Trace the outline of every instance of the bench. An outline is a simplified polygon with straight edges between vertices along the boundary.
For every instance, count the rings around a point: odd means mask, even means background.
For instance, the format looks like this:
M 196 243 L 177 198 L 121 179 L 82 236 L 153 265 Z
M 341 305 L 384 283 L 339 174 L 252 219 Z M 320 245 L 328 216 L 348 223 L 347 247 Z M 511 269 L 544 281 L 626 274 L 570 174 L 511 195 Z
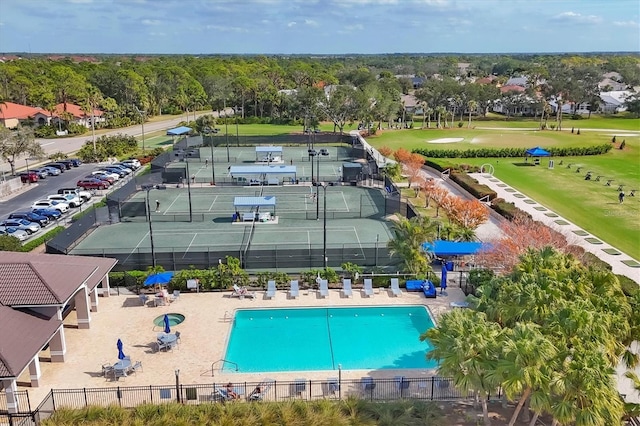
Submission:
M 270 185 L 279 185 L 279 179 L 277 178 L 270 178 L 267 180 L 267 184 Z
M 245 222 L 250 221 L 248 222 L 253 222 L 255 219 L 255 213 L 251 212 L 247 213 L 242 213 L 242 220 Z

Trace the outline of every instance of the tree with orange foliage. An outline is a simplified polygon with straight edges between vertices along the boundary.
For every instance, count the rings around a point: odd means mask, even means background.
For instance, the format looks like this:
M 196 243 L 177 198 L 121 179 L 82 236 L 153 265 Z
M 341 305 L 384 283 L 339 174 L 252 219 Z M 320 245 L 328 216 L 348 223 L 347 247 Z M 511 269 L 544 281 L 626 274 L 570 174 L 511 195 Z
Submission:
M 445 210 L 450 221 L 459 226 L 466 229 L 475 229 L 479 226 L 487 221 L 489 217 L 489 211 L 482 203 L 475 199 L 467 200 L 460 197 L 452 197 L 454 201 L 442 206 Z
M 435 180 L 432 178 L 430 178 L 425 180 L 420 183 L 421 187 L 421 189 L 425 194 L 425 207 L 428 208 L 430 204 L 430 200 L 433 199 L 433 192 L 437 186 Z
M 582 253 L 576 250 L 577 246 L 570 245 L 565 236 L 542 223 L 524 215 L 520 215 L 510 221 L 506 220 L 499 225 L 503 236 L 499 239 L 491 242 L 491 248 L 478 254 L 476 258 L 477 263 L 489 268 L 499 268 L 506 273 L 512 270 L 519 261 L 520 256 L 530 248 L 540 250 L 550 246 L 560 251 L 573 254 L 580 258 Z
M 443 203 L 445 203 L 447 198 L 452 196 L 446 189 L 439 186 L 435 186 L 431 192 L 431 198 L 435 201 L 437 205 L 436 210 L 436 217 L 440 216 L 439 215 L 439 210 Z
M 393 150 L 390 148 L 386 146 L 381 146 L 383 147 L 378 148 L 378 151 L 382 156 L 387 157 L 391 157 L 392 153 L 393 155 Z
M 394 159 L 398 162 L 402 164 L 404 164 L 408 161 L 412 154 L 411 152 L 403 148 L 398 148 L 393 154 Z
M 408 176 L 408 187 L 410 188 L 413 181 L 420 175 L 422 166 L 424 165 L 425 161 L 424 157 L 419 154 L 413 153 L 402 163 L 407 172 Z

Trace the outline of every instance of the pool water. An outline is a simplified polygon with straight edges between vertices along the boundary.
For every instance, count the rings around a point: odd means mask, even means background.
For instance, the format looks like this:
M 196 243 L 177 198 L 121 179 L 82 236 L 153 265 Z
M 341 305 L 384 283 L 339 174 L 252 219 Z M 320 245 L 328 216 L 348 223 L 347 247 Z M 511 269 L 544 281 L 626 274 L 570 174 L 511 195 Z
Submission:
M 436 368 L 436 361 L 427 361 L 425 355 L 431 348 L 428 342 L 420 342 L 419 335 L 435 326 L 425 306 L 383 306 L 373 307 L 271 309 L 243 309 L 236 312 L 228 341 L 225 359 L 237 364 L 240 372 L 296 371 L 311 370 L 337 370 L 339 363 L 343 369 L 391 369 Z

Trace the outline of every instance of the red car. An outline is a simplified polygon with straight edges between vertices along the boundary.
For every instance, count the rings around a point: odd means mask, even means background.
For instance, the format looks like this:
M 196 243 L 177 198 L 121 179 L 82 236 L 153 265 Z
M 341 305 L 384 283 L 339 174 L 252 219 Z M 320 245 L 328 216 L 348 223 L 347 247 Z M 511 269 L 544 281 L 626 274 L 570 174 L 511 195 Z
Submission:
M 19 173 L 22 183 L 34 183 L 38 181 L 38 176 L 36 172 L 32 171 L 25 171 Z
M 78 181 L 76 186 L 85 189 L 107 189 L 109 186 L 109 182 L 98 179 L 90 178 L 86 178 Z

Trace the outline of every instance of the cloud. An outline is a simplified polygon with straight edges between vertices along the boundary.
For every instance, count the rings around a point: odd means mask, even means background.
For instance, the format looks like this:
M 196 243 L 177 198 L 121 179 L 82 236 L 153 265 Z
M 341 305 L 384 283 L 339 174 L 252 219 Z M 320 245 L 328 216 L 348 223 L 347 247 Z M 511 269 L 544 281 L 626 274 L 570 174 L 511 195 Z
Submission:
M 144 25 L 160 25 L 161 23 L 162 22 L 158 20 L 144 19 L 140 22 Z
M 304 21 L 306 25 L 316 27 L 318 26 L 318 23 L 314 20 L 309 19 L 305 19 L 305 21 Z
M 68 3 L 79 4 L 86 4 L 91 3 L 94 1 L 92 0 L 67 0 Z
M 640 27 L 640 23 L 630 20 L 628 21 L 615 21 L 612 23 L 616 26 L 625 27 L 629 27 L 636 28 Z
M 223 32 L 228 32 L 245 33 L 249 31 L 245 28 L 232 26 L 212 25 L 207 25 L 206 28 L 208 29 L 212 29 Z
M 290 28 L 295 26 L 296 25 L 298 24 L 294 21 L 290 21 L 292 22 L 287 23 L 287 27 L 289 27 Z
M 603 20 L 601 18 L 595 15 L 583 15 L 579 13 L 571 11 L 567 11 L 559 14 L 553 17 L 553 20 L 558 21 L 569 23 L 590 24 L 594 24 L 599 23 Z
M 340 28 L 342 29 L 338 31 L 338 33 L 343 34 L 351 33 L 357 31 L 362 31 L 365 27 L 361 24 L 355 24 L 351 25 L 345 25 Z

